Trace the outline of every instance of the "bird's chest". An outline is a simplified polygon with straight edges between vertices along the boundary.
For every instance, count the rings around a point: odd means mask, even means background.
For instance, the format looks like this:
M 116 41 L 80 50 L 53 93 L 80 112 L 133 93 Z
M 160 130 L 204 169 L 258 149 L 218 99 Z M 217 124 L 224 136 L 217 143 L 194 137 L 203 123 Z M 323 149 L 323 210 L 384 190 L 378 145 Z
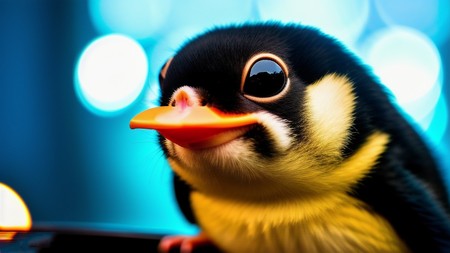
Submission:
M 191 198 L 195 214 L 203 231 L 222 249 L 227 252 L 369 252 L 408 252 L 406 247 L 386 220 L 364 208 L 360 202 L 344 194 L 338 194 L 310 199 L 286 201 L 282 201 L 274 203 L 258 203 L 240 202 L 209 197 L 197 192 L 193 192 Z

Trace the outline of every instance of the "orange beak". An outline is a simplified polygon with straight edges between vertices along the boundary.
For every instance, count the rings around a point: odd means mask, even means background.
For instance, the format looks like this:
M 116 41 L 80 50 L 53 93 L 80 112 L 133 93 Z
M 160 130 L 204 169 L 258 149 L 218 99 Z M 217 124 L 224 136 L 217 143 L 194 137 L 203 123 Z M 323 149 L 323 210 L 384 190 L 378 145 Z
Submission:
M 214 108 L 203 106 L 182 107 L 174 106 L 161 106 L 144 111 L 135 116 L 130 122 L 130 128 L 134 129 L 137 128 L 152 129 L 156 130 L 167 139 L 181 146 L 192 149 L 197 149 L 213 147 L 223 144 L 237 138 L 245 133 L 248 127 L 258 122 L 257 118 L 252 114 L 226 114 Z

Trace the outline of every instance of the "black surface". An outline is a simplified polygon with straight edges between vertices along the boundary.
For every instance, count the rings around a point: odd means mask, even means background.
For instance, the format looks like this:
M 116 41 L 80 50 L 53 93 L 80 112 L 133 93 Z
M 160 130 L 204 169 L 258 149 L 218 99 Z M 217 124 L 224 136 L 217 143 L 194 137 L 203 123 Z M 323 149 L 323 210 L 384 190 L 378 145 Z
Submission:
M 0 242 L 0 253 L 40 253 L 71 252 L 145 252 L 147 253 L 158 252 L 158 245 L 162 236 L 158 235 L 130 234 L 126 234 L 107 232 L 81 231 L 61 231 L 59 232 L 34 232 L 17 234 L 13 241 L 5 242 Z M 205 253 L 220 252 L 215 248 L 207 246 L 195 249 L 194 253 Z M 179 252 L 179 249 L 173 249 L 171 253 Z
M 31 253 L 75 252 L 157 252 L 157 247 L 161 237 L 157 236 L 133 236 L 118 234 L 101 234 L 89 233 L 67 232 L 32 232 L 34 233 L 19 234 L 10 242 L 0 242 L 0 253 L 24 252 Z

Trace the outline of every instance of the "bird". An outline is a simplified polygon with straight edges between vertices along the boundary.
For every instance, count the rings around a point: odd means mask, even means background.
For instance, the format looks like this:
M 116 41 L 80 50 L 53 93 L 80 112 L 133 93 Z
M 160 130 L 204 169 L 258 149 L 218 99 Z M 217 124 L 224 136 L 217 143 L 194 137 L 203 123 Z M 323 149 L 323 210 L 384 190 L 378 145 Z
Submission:
M 336 39 L 311 26 L 265 22 L 215 27 L 187 41 L 162 67 L 159 76 L 160 94 L 160 106 L 148 109 L 134 116 L 130 123 L 131 128 L 158 130 L 158 142 L 174 174 L 174 184 L 177 201 L 186 218 L 200 227 L 200 235 L 192 237 L 169 237 L 162 240 L 159 248 L 166 252 L 180 246 L 183 252 L 188 252 L 203 244 L 209 244 L 225 252 L 450 252 L 450 231 L 449 198 L 441 168 L 431 145 L 403 115 L 393 98 L 370 67 Z

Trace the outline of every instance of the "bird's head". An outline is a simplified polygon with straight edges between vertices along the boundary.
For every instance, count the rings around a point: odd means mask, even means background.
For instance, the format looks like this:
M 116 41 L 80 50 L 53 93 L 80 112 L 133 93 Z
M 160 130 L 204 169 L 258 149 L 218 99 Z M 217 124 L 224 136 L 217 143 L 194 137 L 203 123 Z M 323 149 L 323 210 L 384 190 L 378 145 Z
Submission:
M 350 171 L 365 159 L 374 163 L 387 140 L 373 135 L 373 129 L 370 125 L 369 109 L 363 109 L 372 102 L 366 92 L 372 92 L 374 97 L 382 93 L 364 68 L 334 40 L 313 29 L 299 26 L 282 26 L 275 24 L 264 24 L 221 28 L 210 31 L 188 42 L 174 57 L 167 61 L 160 74 L 161 106 L 144 111 L 132 120 L 131 127 L 156 129 L 160 134 L 160 143 L 171 166 L 177 174 L 196 189 L 211 194 L 247 198 L 267 198 L 300 193 L 315 193 L 347 187 L 364 174 Z M 360 82 L 368 87 L 359 87 Z

